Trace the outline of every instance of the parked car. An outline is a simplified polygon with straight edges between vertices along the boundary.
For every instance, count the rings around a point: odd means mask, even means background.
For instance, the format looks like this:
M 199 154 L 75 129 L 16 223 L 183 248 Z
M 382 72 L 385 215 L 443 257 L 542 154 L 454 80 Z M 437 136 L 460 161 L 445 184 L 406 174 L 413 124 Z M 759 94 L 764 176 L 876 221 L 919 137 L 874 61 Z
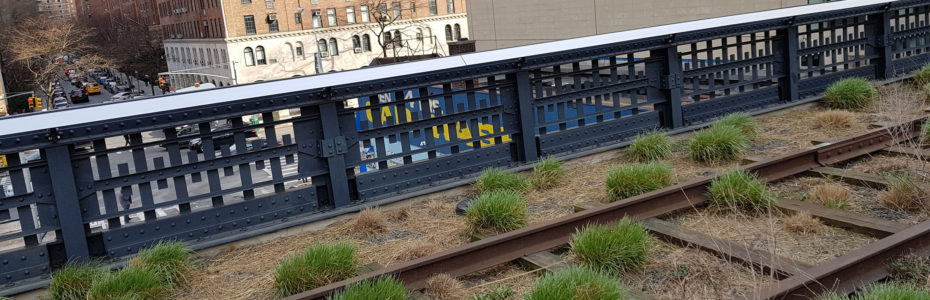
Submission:
M 76 77 L 70 79 L 70 83 L 75 87 L 80 87 L 80 80 Z
M 185 125 L 177 129 L 177 137 L 180 138 L 199 134 L 199 127 L 196 125 Z M 183 140 L 178 142 L 180 148 L 186 148 L 191 146 L 191 140 Z M 160 147 L 167 147 L 167 144 L 161 144 Z
M 121 92 L 116 94 L 111 97 L 111 100 L 118 101 L 128 100 L 131 98 L 132 94 L 129 92 Z
M 72 103 L 78 103 L 89 102 L 89 97 L 87 92 L 82 90 L 72 90 L 70 94 L 70 99 Z

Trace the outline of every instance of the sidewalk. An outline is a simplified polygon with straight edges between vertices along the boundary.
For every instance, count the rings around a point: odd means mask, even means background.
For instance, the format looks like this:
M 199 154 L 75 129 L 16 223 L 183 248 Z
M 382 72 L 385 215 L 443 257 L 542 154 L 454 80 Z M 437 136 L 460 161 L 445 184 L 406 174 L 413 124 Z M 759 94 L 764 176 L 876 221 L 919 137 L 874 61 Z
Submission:
M 151 96 L 156 96 L 164 94 L 158 86 L 154 86 L 154 95 L 153 92 L 153 86 L 144 81 L 144 78 L 140 80 L 131 75 L 130 75 L 114 70 L 109 71 L 120 81 L 130 83 L 135 86 L 134 90 L 141 90 L 146 97 Z

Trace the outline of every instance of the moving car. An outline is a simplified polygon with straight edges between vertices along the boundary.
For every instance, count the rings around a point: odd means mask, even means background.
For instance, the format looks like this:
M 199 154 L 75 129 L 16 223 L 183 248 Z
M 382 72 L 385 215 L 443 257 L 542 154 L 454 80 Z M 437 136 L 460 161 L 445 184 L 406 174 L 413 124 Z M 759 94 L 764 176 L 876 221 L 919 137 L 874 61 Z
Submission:
M 52 103 L 52 107 L 55 109 L 62 109 L 69 108 L 71 104 L 66 98 L 62 97 L 59 97 L 54 99 Z
M 89 97 L 87 92 L 82 90 L 72 90 L 70 94 L 70 99 L 72 103 L 78 103 L 89 102 Z
M 87 93 L 93 95 L 101 94 L 101 88 L 99 84 L 95 82 L 89 82 L 85 84 L 84 88 Z
M 111 100 L 117 101 L 130 100 L 132 96 L 132 93 L 128 92 L 121 92 L 116 94 L 111 97 Z
M 228 132 L 217 136 L 213 136 L 214 150 L 218 150 L 225 146 L 230 146 L 235 144 L 234 135 L 232 132 Z M 195 150 L 198 152 L 203 152 L 203 148 L 201 139 L 197 138 L 190 141 L 190 149 Z M 231 129 L 231 125 L 227 124 L 223 124 L 212 127 L 211 131 L 225 131 Z M 244 130 L 244 137 L 248 139 L 257 137 L 257 132 L 253 129 L 254 130 Z

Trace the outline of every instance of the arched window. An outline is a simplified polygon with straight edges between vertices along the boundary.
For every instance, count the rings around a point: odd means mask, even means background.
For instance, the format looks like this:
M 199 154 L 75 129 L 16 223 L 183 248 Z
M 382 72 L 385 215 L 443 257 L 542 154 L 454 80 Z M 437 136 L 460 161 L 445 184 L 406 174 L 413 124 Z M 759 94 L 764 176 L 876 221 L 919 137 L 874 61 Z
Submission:
M 286 45 L 290 52 L 291 56 L 291 61 L 296 61 L 296 55 L 295 55 L 293 46 L 289 43 L 286 43 Z
M 394 35 L 394 42 L 395 46 L 400 47 L 402 47 L 403 42 L 402 39 L 402 35 L 400 31 L 399 30 L 395 30 Z
M 199 56 L 199 62 L 201 66 L 205 66 L 206 64 L 206 58 L 204 52 L 202 48 L 200 48 L 199 50 L 198 48 Z
M 330 51 L 330 55 L 333 56 L 338 56 L 339 54 L 339 50 L 337 41 L 335 38 L 331 38 L 329 42 Z
M 446 25 L 445 28 L 445 35 L 446 41 L 453 41 L 453 37 L 452 28 L 450 25 Z
M 371 51 L 370 37 L 367 33 L 362 36 L 362 40 L 361 44 L 362 50 L 367 52 Z
M 387 31 L 385 32 L 384 33 L 384 38 L 383 45 L 387 48 L 391 47 L 393 39 L 391 32 Z
M 296 42 L 296 53 L 297 59 L 302 60 L 306 59 L 305 58 L 304 49 L 302 42 Z
M 254 64 L 254 56 L 252 48 L 248 47 L 247 46 L 244 50 L 244 62 L 246 66 L 253 66 Z
M 431 27 L 427 27 L 427 31 L 426 34 L 428 38 L 428 43 L 431 45 L 435 44 L 434 37 L 432 33 L 432 29 Z
M 356 49 L 361 50 L 361 41 L 359 36 L 358 35 L 354 35 L 352 38 L 353 49 Z
M 455 24 L 454 27 L 454 37 L 456 41 L 460 40 L 461 38 L 461 28 L 459 24 Z
M 215 87 L 216 85 L 216 81 L 215 80 L 211 80 L 212 83 Z
M 419 44 L 422 45 L 424 41 L 424 37 L 422 28 L 418 29 L 417 30 L 416 38 Z
M 207 66 L 213 66 L 213 57 L 214 56 L 210 55 L 210 49 L 208 49 L 206 50 Z
M 263 65 L 267 64 L 267 61 L 265 56 L 265 52 L 263 46 L 257 46 L 255 49 L 256 57 L 256 61 L 258 65 Z
M 220 58 L 219 53 L 217 49 L 213 49 L 213 54 L 215 59 L 213 60 L 217 63 L 215 64 L 220 64 Z
M 328 49 L 326 40 L 325 39 L 321 39 L 317 42 L 318 46 L 318 52 L 322 54 L 323 53 L 328 53 Z
M 221 81 L 219 84 L 219 87 L 223 87 L 224 85 L 225 84 Z

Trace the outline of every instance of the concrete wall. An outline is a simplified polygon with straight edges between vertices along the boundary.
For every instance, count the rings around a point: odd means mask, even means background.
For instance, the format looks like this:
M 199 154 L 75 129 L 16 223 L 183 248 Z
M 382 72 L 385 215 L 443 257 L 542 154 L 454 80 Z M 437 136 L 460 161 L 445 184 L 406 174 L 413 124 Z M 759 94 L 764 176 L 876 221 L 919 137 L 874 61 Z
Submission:
M 576 0 L 570 1 L 548 0 L 467 0 L 470 39 L 476 40 L 477 51 L 482 51 L 606 33 L 722 16 L 808 4 L 808 0 L 674 0 L 652 1 L 630 0 Z

